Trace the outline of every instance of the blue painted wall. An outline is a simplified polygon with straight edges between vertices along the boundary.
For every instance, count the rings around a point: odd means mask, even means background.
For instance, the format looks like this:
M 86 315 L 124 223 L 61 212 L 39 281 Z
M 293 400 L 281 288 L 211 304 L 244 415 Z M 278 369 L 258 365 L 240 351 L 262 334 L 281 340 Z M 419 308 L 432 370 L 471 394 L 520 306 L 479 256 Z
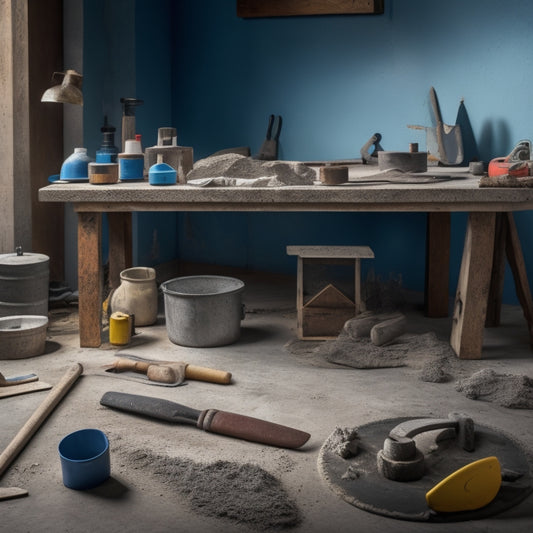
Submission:
M 122 112 L 121 97 L 137 97 L 145 102 L 136 109 L 136 125 L 145 148 L 157 144 L 157 127 L 170 125 L 172 112 L 171 60 L 173 53 L 173 9 L 171 0 L 160 0 L 156 2 L 123 0 L 84 0 L 84 138 L 90 154 L 93 158 L 101 142 L 100 130 L 104 115 L 108 116 L 109 123 L 116 127 L 115 144 L 120 150 Z M 171 260 L 178 255 L 177 215 L 173 213 L 134 213 L 133 218 L 133 252 L 135 265 L 153 265 Z M 104 260 L 107 260 L 107 232 L 104 230 Z
M 382 145 L 389 150 L 406 150 L 410 141 L 425 147 L 424 133 L 407 128 L 408 124 L 432 125 L 428 94 L 430 86 L 436 87 L 445 122 L 455 123 L 462 98 L 475 138 L 468 143 L 469 154 L 486 160 L 509 153 L 515 143 L 524 138 L 533 138 L 533 110 L 529 100 L 533 83 L 533 9 L 529 0 L 508 0 L 503 8 L 500 0 L 449 0 L 440 3 L 423 0 L 385 0 L 385 14 L 376 16 L 345 16 L 238 19 L 235 0 L 188 0 L 155 2 L 140 0 L 135 1 L 135 95 L 145 100 L 145 106 L 137 113 L 146 147 L 154 143 L 158 127 L 172 125 L 178 129 L 178 143 L 193 147 L 197 159 L 225 147 L 247 145 L 256 153 L 264 137 L 268 114 L 273 113 L 284 116 L 279 157 L 296 160 L 352 158 L 376 130 L 383 135 Z M 170 254 L 186 259 L 283 272 L 295 272 L 295 259 L 284 254 L 287 244 L 369 244 L 377 257 L 370 264 L 380 276 L 401 275 L 406 288 L 422 290 L 424 282 L 425 215 L 421 214 L 189 213 L 176 216 L 145 215 L 136 240 L 138 264 L 156 263 Z M 450 291 L 454 292 L 464 237 L 465 215 L 454 215 Z M 516 216 L 529 272 L 533 274 L 532 215 L 520 212 Z M 506 275 L 505 301 L 516 303 L 513 284 Z M 94 43 L 85 37 L 88 62 L 96 63 Z M 159 254 L 153 253 L 153 228 L 157 228 Z M 115 26 L 117 35 L 132 28 Z M 102 0 L 85 0 L 89 3 L 116 4 Z

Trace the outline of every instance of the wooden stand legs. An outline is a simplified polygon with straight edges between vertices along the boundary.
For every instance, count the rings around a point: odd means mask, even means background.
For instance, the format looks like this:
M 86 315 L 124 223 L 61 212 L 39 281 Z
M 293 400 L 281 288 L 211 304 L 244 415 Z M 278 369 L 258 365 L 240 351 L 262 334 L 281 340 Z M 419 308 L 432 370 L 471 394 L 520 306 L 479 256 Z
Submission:
M 528 327 L 530 342 L 533 346 L 533 303 L 521 246 L 515 222 L 512 213 L 497 213 L 496 218 L 496 232 L 491 284 L 490 288 L 486 321 L 486 327 L 494 327 L 499 325 L 504 281 L 505 265 L 505 259 L 507 258 L 514 280 L 517 296 L 522 308 Z
M 481 357 L 482 343 L 492 266 L 496 213 L 480 213 L 474 212 L 469 214 L 462 260 L 455 300 L 450 344 L 459 357 L 465 359 L 476 359 Z
M 127 212 L 108 212 L 109 234 L 109 286 L 113 289 L 117 288 L 120 284 L 120 272 L 132 266 L 132 214 Z
M 499 325 L 506 256 L 513 273 L 517 294 L 526 319 L 531 343 L 533 344 L 533 304 L 520 242 L 512 213 L 471 213 L 469 217 L 454 309 L 451 338 L 450 343 L 457 355 L 464 359 L 476 359 L 481 358 L 483 339 L 484 326 L 495 326 Z
M 102 315 L 103 284 L 102 261 L 102 213 L 78 212 L 78 275 L 80 347 L 99 347 L 101 343 Z M 111 288 L 116 288 L 120 283 L 120 272 L 132 265 L 131 226 L 131 213 L 127 212 L 108 213 L 109 231 L 109 281 Z
M 424 308 L 426 316 L 433 318 L 447 317 L 449 310 L 449 274 L 451 227 L 451 212 L 429 212 L 427 216 L 426 245 L 426 253 L 425 294 Z
M 79 323 L 80 347 L 99 347 L 101 343 L 103 281 L 101 262 L 101 237 L 102 217 L 101 213 L 94 213 L 78 212 L 78 280 L 79 302 Z

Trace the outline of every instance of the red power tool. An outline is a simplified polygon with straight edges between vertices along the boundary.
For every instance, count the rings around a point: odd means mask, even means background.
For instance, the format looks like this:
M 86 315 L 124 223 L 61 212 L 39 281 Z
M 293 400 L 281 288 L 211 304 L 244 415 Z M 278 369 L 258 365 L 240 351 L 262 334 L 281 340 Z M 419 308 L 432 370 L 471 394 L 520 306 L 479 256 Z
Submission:
M 508 175 L 518 177 L 524 177 L 529 175 L 529 169 L 528 162 L 531 158 L 531 142 L 528 140 L 521 140 L 513 149 L 509 156 L 497 158 L 491 160 L 488 167 L 488 177 L 494 177 L 504 175 Z

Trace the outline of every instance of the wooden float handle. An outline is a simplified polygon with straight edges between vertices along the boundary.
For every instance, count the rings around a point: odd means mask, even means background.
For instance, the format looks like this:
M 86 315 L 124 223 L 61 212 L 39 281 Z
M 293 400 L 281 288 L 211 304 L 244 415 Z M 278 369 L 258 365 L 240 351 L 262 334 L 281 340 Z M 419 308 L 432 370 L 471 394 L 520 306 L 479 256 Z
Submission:
M 149 366 L 158 363 L 154 363 L 143 361 L 136 361 L 131 359 L 125 358 L 118 358 L 113 364 L 113 369 L 118 372 L 131 371 L 143 374 L 147 373 Z
M 218 370 L 206 367 L 197 366 L 188 364 L 185 370 L 185 375 L 186 379 L 190 379 L 222 384 L 228 384 L 231 382 L 232 374 L 226 371 Z
M 220 384 L 230 384 L 233 375 L 230 372 L 204 367 L 194 365 L 186 364 L 185 369 L 185 379 L 197 380 Z M 159 361 L 148 362 L 144 361 L 137 361 L 125 358 L 120 358 L 113 363 L 113 367 L 117 372 L 132 371 L 144 374 L 147 374 L 149 366 L 165 366 L 172 367 L 173 362 Z M 184 363 L 174 363 L 179 365 Z

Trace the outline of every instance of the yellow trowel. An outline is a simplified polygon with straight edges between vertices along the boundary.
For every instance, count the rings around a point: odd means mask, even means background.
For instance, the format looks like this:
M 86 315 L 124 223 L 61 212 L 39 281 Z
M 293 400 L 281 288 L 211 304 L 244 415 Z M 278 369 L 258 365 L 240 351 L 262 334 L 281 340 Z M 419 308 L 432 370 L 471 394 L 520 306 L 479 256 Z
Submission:
M 466 465 L 445 478 L 426 493 L 426 502 L 431 509 L 438 512 L 456 512 L 480 509 L 490 503 L 496 496 L 500 488 L 502 480 L 500 463 L 496 457 L 487 457 Z

